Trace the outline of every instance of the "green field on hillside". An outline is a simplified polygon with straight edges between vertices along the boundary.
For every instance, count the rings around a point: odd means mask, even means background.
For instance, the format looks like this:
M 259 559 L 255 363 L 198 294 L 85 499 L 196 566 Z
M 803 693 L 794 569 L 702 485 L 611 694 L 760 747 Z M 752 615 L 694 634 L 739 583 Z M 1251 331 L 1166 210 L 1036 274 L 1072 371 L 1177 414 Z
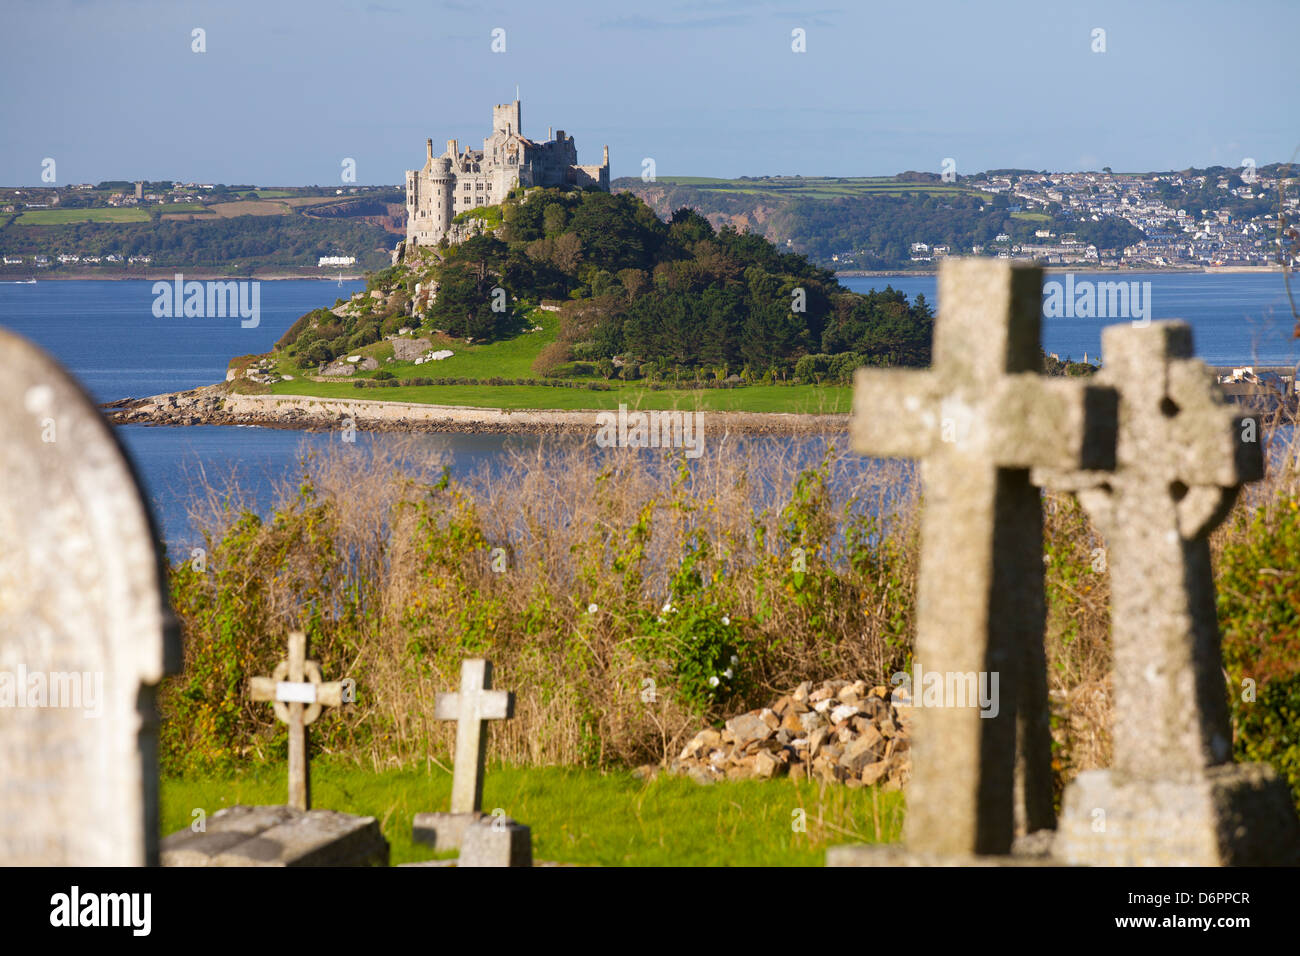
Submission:
M 156 209 L 163 213 L 189 213 L 202 212 L 205 207 L 198 203 L 176 203 L 142 207 L 29 210 L 21 214 L 17 221 L 19 225 L 41 226 L 58 225 L 80 222 L 110 222 L 115 223 L 146 222 L 150 220 L 149 210 Z
M 955 183 L 931 182 L 902 182 L 892 177 L 820 177 L 753 179 L 721 179 L 706 177 L 676 176 L 658 176 L 655 181 L 662 184 L 686 186 L 706 191 L 748 195 L 767 195 L 773 198 L 801 198 L 816 199 L 861 198 L 871 196 L 898 196 L 908 194 L 973 194 L 988 196 Z
M 484 778 L 483 807 L 488 814 L 498 809 L 531 828 L 534 860 L 599 866 L 823 866 L 827 847 L 850 842 L 892 842 L 900 839 L 903 802 L 899 793 L 779 779 L 732 781 L 701 785 L 685 778 L 661 776 L 646 783 L 626 771 L 607 772 L 561 767 L 532 768 L 490 767 Z M 434 859 L 432 849 L 411 841 L 413 815 L 448 808 L 452 778 L 445 769 L 372 771 L 314 760 L 312 767 L 312 806 L 376 817 L 391 846 L 391 864 Z M 207 817 L 232 804 L 284 804 L 287 780 L 282 767 L 260 767 L 237 775 L 199 779 L 163 778 L 161 786 L 162 834 L 190 828 L 201 809 Z
M 30 226 L 58 225 L 78 222 L 148 222 L 150 217 L 144 208 L 137 207 L 119 208 L 53 209 L 31 210 L 21 213 L 16 224 Z

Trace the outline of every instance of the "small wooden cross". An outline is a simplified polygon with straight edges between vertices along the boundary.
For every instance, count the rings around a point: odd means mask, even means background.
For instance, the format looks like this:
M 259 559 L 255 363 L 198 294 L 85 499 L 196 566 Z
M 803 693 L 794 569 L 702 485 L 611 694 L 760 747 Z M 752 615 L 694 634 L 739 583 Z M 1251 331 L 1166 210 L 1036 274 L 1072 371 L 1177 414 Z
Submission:
M 454 813 L 475 813 L 480 811 L 487 739 L 486 720 L 512 718 L 514 713 L 514 695 L 510 692 L 491 689 L 491 662 L 483 659 L 469 659 L 462 662 L 460 688 L 458 692 L 437 694 L 435 718 L 458 721 L 454 761 L 453 784 L 450 811 Z
M 1102 330 L 1104 369 L 1097 378 L 1115 387 L 1120 397 L 1116 471 L 1036 472 L 1035 479 L 1051 488 L 1075 492 L 1106 538 L 1111 585 L 1111 624 L 1114 661 L 1114 772 L 1123 779 L 1192 777 L 1231 759 L 1231 738 L 1220 652 L 1208 534 L 1229 512 L 1242 483 L 1263 477 L 1263 458 L 1258 427 L 1227 402 L 1204 363 L 1192 358 L 1191 328 L 1183 322 L 1163 321 L 1142 328 L 1115 324 Z
M 929 370 L 861 369 L 856 373 L 850 432 L 853 450 L 874 456 L 920 458 L 923 488 L 915 658 L 927 671 L 1000 673 L 1000 712 L 990 719 L 974 707 L 914 708 L 913 771 L 906 824 L 906 841 L 912 849 L 953 856 L 1008 853 L 1018 812 L 1028 831 L 1054 826 L 1044 636 L 1041 492 L 1030 481 L 1031 466 L 1087 461 L 1089 468 L 1113 468 L 1116 396 L 1112 390 L 1040 375 L 1041 269 L 994 260 L 944 260 L 939 272 L 939 313 L 935 323 L 932 366 Z
M 306 659 L 306 635 L 299 630 L 290 633 L 288 659 L 279 663 L 270 677 L 251 677 L 249 685 L 251 700 L 273 703 L 276 717 L 289 725 L 289 758 L 288 805 L 304 811 L 310 809 L 310 778 L 306 734 L 306 727 L 320 716 L 323 706 L 339 707 L 344 703 L 344 682 L 323 682 L 319 663 Z

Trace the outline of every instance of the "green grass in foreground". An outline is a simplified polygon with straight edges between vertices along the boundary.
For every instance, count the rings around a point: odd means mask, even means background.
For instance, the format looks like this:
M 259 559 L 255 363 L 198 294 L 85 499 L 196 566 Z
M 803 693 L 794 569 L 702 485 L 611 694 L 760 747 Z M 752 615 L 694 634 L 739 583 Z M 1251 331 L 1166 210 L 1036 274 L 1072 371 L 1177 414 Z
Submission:
M 662 776 L 645 784 L 627 772 L 602 772 L 572 768 L 531 768 L 493 767 L 486 773 L 483 802 L 486 813 L 498 808 L 532 828 L 534 860 L 606 866 L 823 865 L 826 847 L 846 842 L 893 842 L 901 838 L 902 794 L 778 779 L 770 781 L 727 781 L 705 786 L 684 778 Z M 452 777 L 444 769 L 372 771 L 320 761 L 312 766 L 313 806 L 376 817 L 390 845 L 393 864 L 434 858 L 431 849 L 411 842 L 411 824 L 414 813 L 447 809 Z M 286 796 L 286 779 L 283 767 L 264 767 L 234 776 L 199 779 L 163 778 L 161 793 L 163 833 L 168 834 L 192 825 L 192 809 L 201 808 L 209 815 L 231 804 L 282 804 Z M 802 810 L 807 832 L 795 832 L 796 810 Z
M 853 389 L 848 386 L 769 386 L 757 385 L 731 389 L 670 390 L 652 391 L 636 383 L 626 383 L 607 391 L 534 386 L 453 385 L 449 386 L 408 386 L 357 389 L 350 380 L 335 382 L 313 382 L 299 378 L 270 386 L 274 394 L 511 409 L 616 409 L 621 402 L 632 408 L 664 410 L 668 409 L 819 414 L 849 413 Z

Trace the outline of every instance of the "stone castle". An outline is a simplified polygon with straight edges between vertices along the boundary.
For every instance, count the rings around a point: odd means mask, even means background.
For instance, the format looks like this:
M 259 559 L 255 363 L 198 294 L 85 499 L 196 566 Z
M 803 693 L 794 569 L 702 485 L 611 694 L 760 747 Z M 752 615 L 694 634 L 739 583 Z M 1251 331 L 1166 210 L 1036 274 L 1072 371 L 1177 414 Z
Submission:
M 578 165 L 575 140 L 562 130 L 544 142 L 537 142 L 522 135 L 520 100 L 493 107 L 493 131 L 484 141 L 482 150 L 461 149 L 455 139 L 447 141 L 446 151 L 435 158 L 432 139 L 427 140 L 425 165 L 420 169 L 406 171 L 407 247 L 434 245 L 450 232 L 454 216 L 475 207 L 498 204 L 515 186 L 576 187 L 593 186 L 609 191 L 609 153 L 606 145 L 601 165 Z

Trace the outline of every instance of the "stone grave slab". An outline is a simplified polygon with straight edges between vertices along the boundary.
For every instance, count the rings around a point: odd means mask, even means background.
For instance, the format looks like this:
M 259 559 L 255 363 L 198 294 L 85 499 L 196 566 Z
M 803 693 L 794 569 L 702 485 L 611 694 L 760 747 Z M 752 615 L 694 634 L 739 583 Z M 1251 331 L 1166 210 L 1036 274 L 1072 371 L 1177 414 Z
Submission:
M 415 842 L 429 845 L 437 852 L 445 852 L 459 849 L 462 845 L 465 832 L 471 826 L 483 820 L 491 820 L 490 816 L 481 812 L 467 813 L 429 812 L 415 815 L 413 822 L 413 838 Z
M 388 866 L 389 848 L 376 819 L 326 810 L 302 810 L 288 806 L 251 806 L 237 805 L 217 812 L 207 819 L 205 832 L 179 831 L 163 839 L 162 862 L 165 866 L 189 867 L 206 866 Z
M 457 863 L 458 867 L 532 867 L 532 860 L 530 828 L 507 817 L 492 817 L 474 823 L 465 829 Z

